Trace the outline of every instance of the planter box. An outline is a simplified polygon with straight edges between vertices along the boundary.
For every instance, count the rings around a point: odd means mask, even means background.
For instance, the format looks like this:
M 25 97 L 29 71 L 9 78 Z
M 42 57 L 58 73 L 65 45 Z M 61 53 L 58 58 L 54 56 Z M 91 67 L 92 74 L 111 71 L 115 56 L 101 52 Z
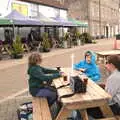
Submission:
M 64 48 L 68 48 L 68 46 L 67 41 L 63 41 L 63 44 Z
M 81 40 L 79 38 L 77 41 L 77 45 L 80 46 L 81 44 Z
M 23 54 L 12 54 L 11 57 L 15 59 L 19 59 L 23 58 Z
M 50 48 L 43 48 L 43 52 L 50 52 Z

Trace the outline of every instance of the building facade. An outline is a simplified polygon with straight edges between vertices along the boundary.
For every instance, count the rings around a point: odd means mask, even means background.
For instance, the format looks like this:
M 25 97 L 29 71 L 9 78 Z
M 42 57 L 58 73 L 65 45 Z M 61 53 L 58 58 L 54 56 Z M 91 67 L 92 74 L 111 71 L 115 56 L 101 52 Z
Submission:
M 0 12 L 1 16 L 5 16 L 13 10 L 17 10 L 20 13 L 25 16 L 27 16 L 31 18 L 39 18 L 40 13 L 41 13 L 45 16 L 49 18 L 54 17 L 61 17 L 65 19 L 67 19 L 67 7 L 66 7 L 58 1 L 54 0 L 52 0 L 52 3 L 51 0 L 11 0 L 7 3 L 6 1 L 6 4 L 2 8 Z M 45 32 L 49 32 L 49 34 L 51 34 L 55 36 L 55 33 L 59 30 L 55 27 L 40 27 L 41 34 Z M 19 34 L 23 37 L 27 37 L 27 36 L 29 33 L 32 27 L 21 27 L 23 28 L 19 28 Z M 11 28 L 2 28 L 1 26 L 0 31 L 0 39 L 3 40 L 4 40 L 4 29 L 13 29 Z M 59 36 L 62 36 L 62 29 L 60 29 Z M 15 27 L 14 32 L 15 30 L 15 36 L 17 33 L 17 27 Z M 1 5 L 2 7 L 2 4 Z
M 67 9 L 64 5 L 60 4 L 61 3 L 54 0 L 53 1 L 52 3 L 51 0 L 14 0 L 11 5 L 13 7 L 10 9 L 15 9 L 24 15 L 27 16 L 34 18 L 37 17 L 35 18 L 39 17 L 39 12 L 43 14 L 44 16 L 49 17 L 60 17 L 67 18 Z
M 120 14 L 119 10 L 119 6 L 120 2 L 119 0 L 64 0 L 64 4 L 68 7 L 68 16 L 79 20 L 88 21 L 89 26 L 88 30 L 91 35 L 94 36 L 99 36 L 112 37 L 116 34 L 118 34 L 120 30 L 119 25 L 119 14 Z M 63 0 L 62 1 L 63 3 Z

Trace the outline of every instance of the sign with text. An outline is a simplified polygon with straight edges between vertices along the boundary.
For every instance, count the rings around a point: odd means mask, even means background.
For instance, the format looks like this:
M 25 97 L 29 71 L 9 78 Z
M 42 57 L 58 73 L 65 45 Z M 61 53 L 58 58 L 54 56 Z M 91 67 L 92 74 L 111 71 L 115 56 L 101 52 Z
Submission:
M 26 16 L 28 16 L 28 6 L 24 4 L 14 3 L 12 3 L 12 9 L 14 9 L 21 13 L 22 14 Z

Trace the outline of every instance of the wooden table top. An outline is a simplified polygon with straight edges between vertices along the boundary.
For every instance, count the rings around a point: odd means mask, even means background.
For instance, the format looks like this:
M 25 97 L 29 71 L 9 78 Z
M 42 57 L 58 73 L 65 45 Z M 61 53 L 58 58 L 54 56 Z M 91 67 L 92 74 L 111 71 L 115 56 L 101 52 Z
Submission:
M 94 82 L 90 79 L 88 79 L 87 90 L 87 92 L 85 93 L 78 93 L 70 97 L 65 98 L 61 98 L 61 102 L 62 100 L 63 104 L 76 103 L 80 102 L 78 103 L 93 102 L 103 100 L 107 100 L 111 98 L 112 97 Z M 68 86 L 58 89 L 58 95 L 60 96 L 72 93 L 72 91 L 70 87 Z M 55 79 L 54 81 L 55 87 L 59 87 L 60 86 L 68 83 L 69 82 L 65 82 L 64 83 L 63 78 L 58 78 L 60 79 Z M 63 68 L 62 71 L 63 71 L 67 74 L 72 70 L 69 68 Z M 85 76 L 86 75 L 81 75 L 79 76 L 83 79 Z
M 110 51 L 106 51 L 96 52 L 96 54 L 102 55 L 106 56 L 105 55 L 107 56 L 108 55 L 115 55 L 120 54 L 120 50 L 108 50 Z

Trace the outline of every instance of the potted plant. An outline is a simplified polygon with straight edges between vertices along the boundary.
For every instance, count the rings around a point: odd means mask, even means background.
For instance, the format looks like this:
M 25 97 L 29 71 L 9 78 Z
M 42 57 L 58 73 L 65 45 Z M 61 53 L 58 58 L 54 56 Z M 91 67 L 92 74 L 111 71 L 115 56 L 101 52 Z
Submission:
M 92 38 L 90 34 L 85 32 L 85 33 L 82 34 L 83 38 L 84 36 L 85 41 L 83 42 L 88 43 L 92 43 Z
M 68 48 L 68 44 L 69 34 L 67 31 L 64 35 L 63 39 L 64 41 L 63 42 L 64 48 Z
M 49 52 L 50 50 L 50 42 L 48 38 L 48 33 L 44 33 L 43 36 L 43 43 L 42 41 L 43 52 Z
M 78 46 L 81 45 L 80 35 L 79 31 L 76 31 L 75 36 L 77 43 Z
M 23 57 L 23 52 L 24 52 L 21 41 L 20 36 L 16 36 L 16 39 L 13 41 L 11 53 L 12 58 L 14 58 L 18 59 Z
M 86 44 L 85 43 L 85 38 L 83 34 L 81 34 L 79 38 L 80 38 L 81 44 L 82 45 Z

